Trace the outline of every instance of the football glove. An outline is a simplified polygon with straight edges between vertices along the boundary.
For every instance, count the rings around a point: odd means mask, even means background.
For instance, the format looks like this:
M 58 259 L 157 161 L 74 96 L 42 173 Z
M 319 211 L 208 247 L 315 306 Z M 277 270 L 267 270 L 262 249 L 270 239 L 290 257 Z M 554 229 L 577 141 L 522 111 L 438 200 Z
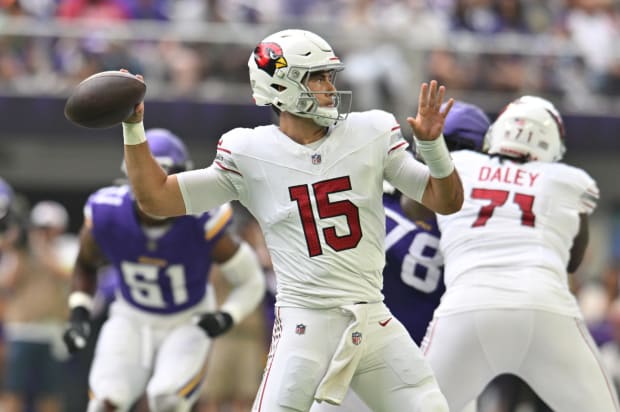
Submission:
M 85 308 L 81 306 L 77 306 L 71 310 L 69 323 L 63 335 L 63 340 L 70 354 L 73 354 L 85 348 L 87 344 L 91 331 L 90 312 Z
M 197 324 L 204 330 L 209 337 L 214 338 L 226 332 L 232 328 L 234 322 L 232 317 L 228 312 L 217 311 L 219 312 L 207 313 L 203 314 L 199 316 Z

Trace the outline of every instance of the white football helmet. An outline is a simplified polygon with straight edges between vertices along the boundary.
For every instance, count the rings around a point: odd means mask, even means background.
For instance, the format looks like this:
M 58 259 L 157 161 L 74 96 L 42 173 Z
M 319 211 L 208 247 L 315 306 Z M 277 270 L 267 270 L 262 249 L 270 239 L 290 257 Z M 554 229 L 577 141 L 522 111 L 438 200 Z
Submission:
M 272 105 L 281 111 L 285 111 L 299 116 L 313 119 L 320 126 L 330 126 L 347 117 L 351 103 L 351 91 L 339 91 L 327 92 L 333 95 L 333 106 L 321 108 L 315 94 L 327 94 L 323 92 L 311 92 L 306 85 L 309 72 L 332 71 L 334 76 L 332 82 L 335 82 L 335 73 L 343 70 L 344 66 L 326 41 L 312 32 L 301 30 L 284 30 L 271 35 L 258 44 L 248 61 L 250 80 L 256 105 Z M 347 97 L 348 103 L 342 100 Z
M 548 100 L 538 96 L 529 95 L 525 95 L 518 98 L 511 102 L 511 104 L 529 104 L 540 105 L 551 113 L 558 126 L 562 140 L 566 139 L 565 138 L 565 132 L 564 123 L 561 115 L 552 102 Z
M 565 152 L 563 123 L 559 113 L 552 103 L 544 99 L 533 96 L 523 96 L 508 105 L 492 125 L 487 133 L 489 147 L 488 154 L 499 154 L 511 157 L 548 162 L 553 162 L 561 160 Z

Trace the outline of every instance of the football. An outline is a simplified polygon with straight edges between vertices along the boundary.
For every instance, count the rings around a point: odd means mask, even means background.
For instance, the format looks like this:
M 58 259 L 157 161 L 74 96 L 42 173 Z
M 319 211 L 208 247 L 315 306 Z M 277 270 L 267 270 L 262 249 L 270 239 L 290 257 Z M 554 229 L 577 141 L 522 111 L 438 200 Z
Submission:
M 89 128 L 105 128 L 115 126 L 130 116 L 133 112 L 135 105 L 142 101 L 146 92 L 146 86 L 144 82 L 134 75 L 126 72 L 116 71 L 105 71 L 90 76 L 78 84 L 66 102 L 64 112 L 67 119 L 81 126 Z

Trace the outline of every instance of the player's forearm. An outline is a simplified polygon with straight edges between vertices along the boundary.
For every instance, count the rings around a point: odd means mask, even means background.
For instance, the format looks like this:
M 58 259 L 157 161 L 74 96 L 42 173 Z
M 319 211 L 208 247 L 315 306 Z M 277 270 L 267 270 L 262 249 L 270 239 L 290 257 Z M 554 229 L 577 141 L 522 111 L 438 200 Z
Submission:
M 97 268 L 91 265 L 85 263 L 78 257 L 72 273 L 71 292 L 83 292 L 91 296 L 94 296 L 97 286 Z
M 167 193 L 173 185 L 168 182 L 168 176 L 153 157 L 146 140 L 143 122 L 138 123 L 123 123 L 124 147 L 125 164 L 133 193 L 141 209 L 147 213 L 156 216 L 174 216 L 184 214 L 185 210 L 182 203 L 175 202 L 175 197 Z M 180 198 L 180 192 L 177 192 L 178 198 Z
M 455 169 L 450 175 L 444 178 L 436 178 L 431 176 L 424 194 L 422 203 L 431 210 L 444 215 L 454 213 L 460 210 L 464 200 L 463 187 L 458 173 Z
M 430 176 L 423 198 L 423 204 L 435 212 L 442 214 L 451 214 L 461 209 L 463 201 L 463 188 L 460 178 L 452 160 L 444 139 L 442 134 L 434 140 L 419 140 L 414 137 L 416 145 L 416 149 L 423 159 L 429 170 Z
M 254 310 L 264 297 L 266 288 L 265 278 L 255 253 L 247 243 L 242 243 L 238 251 L 231 259 L 220 266 L 221 269 L 228 282 L 234 286 L 224 304 L 222 305 L 221 310 L 230 314 L 236 324 Z

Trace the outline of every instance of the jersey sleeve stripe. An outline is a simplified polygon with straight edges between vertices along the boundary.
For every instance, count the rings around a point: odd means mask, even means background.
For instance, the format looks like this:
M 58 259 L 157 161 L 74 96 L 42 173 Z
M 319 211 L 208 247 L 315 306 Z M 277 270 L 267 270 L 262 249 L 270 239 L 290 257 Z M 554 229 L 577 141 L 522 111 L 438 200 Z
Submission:
M 229 154 L 232 154 L 232 151 L 229 150 L 221 147 L 219 147 L 218 146 L 217 151 L 221 151 Z
M 599 191 L 594 189 L 588 189 L 585 194 L 588 196 L 597 200 L 599 199 Z
M 390 149 L 389 148 L 388 154 L 389 154 L 403 146 L 409 144 L 405 141 L 403 141 L 398 144 Z
M 232 218 L 232 208 L 227 207 L 224 212 L 217 216 L 214 222 L 209 222 L 206 228 L 205 239 L 210 240 L 216 236 L 222 229 Z
M 391 132 L 393 132 L 400 129 L 402 127 L 399 125 L 392 127 Z
M 244 176 L 241 173 L 235 170 L 225 167 L 224 165 L 217 161 L 213 162 L 221 169 L 225 171 L 234 173 L 240 176 Z

